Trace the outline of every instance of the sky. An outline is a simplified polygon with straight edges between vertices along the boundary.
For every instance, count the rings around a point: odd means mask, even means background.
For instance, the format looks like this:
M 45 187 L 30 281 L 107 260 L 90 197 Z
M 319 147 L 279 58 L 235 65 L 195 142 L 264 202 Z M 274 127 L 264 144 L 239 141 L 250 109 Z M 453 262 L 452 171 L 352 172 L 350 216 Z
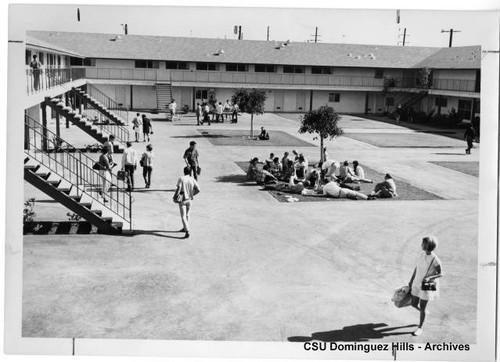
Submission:
M 22 22 L 29 30 L 71 31 L 111 33 L 119 34 L 124 32 L 122 24 L 128 24 L 129 34 L 192 37 L 224 38 L 235 39 L 234 25 L 242 26 L 243 38 L 251 40 L 266 40 L 268 26 L 271 40 L 290 40 L 294 42 L 313 41 L 316 27 L 318 27 L 319 42 L 392 45 L 401 45 L 403 38 L 403 30 L 407 29 L 406 46 L 419 46 L 448 47 L 449 34 L 440 31 L 452 29 L 459 30 L 453 34 L 453 46 L 484 45 L 485 37 L 498 31 L 498 15 L 491 11 L 472 11 L 400 10 L 400 24 L 396 23 L 396 10 L 345 10 L 318 8 L 301 9 L 281 8 L 255 8 L 172 6 L 110 6 L 88 5 L 15 5 L 20 7 L 22 16 L 11 17 L 11 21 Z M 77 8 L 80 8 L 81 22 L 77 21 Z

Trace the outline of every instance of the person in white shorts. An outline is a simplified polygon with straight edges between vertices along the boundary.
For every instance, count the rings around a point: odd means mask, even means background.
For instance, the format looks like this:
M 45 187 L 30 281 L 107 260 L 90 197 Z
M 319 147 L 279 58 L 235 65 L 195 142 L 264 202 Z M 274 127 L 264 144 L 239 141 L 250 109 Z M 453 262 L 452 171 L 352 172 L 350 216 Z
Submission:
M 438 278 L 442 277 L 441 261 L 433 252 L 437 246 L 438 242 L 437 238 L 431 235 L 423 238 L 421 246 L 423 251 L 417 259 L 415 268 L 411 278 L 408 284 L 410 288 L 412 297 L 412 306 L 420 312 L 420 318 L 418 327 L 413 333 L 413 335 L 418 336 L 423 333 L 423 326 L 426 316 L 426 308 L 429 301 L 433 300 L 439 296 L 439 283 Z M 422 282 L 427 281 L 435 281 L 436 285 L 434 290 L 422 290 Z

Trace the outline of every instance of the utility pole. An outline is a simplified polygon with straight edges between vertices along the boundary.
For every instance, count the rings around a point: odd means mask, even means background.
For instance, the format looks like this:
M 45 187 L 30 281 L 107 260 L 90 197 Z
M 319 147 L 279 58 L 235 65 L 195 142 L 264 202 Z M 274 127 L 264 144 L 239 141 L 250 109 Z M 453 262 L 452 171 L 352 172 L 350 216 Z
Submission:
M 267 41 L 269 41 L 270 29 L 269 25 L 268 27 L 267 25 Z
M 124 34 L 127 35 L 128 33 L 128 24 L 121 24 L 122 27 L 124 31 Z
M 441 33 L 450 33 L 449 44 L 450 49 L 452 47 L 453 33 L 456 32 L 460 32 L 462 31 L 451 29 L 449 30 L 441 30 Z
M 238 37 L 238 40 L 241 40 L 242 38 L 242 31 L 241 33 L 242 28 L 241 26 L 235 25 L 234 28 L 234 32 L 235 36 L 237 33 Z
M 408 35 L 405 27 L 403 30 L 403 34 L 401 35 L 401 33 L 398 34 L 398 39 L 399 39 L 402 35 L 403 38 L 403 40 L 401 41 L 398 40 L 397 42 L 397 45 L 401 45 L 400 44 L 404 47 L 406 45 L 410 43 L 411 42 L 406 41 L 406 38 L 411 36 L 409 33 Z M 399 31 L 401 30 L 400 28 Z
M 318 27 L 315 28 L 315 33 L 313 36 L 312 34 L 310 35 L 314 37 L 314 43 L 317 43 L 319 40 L 318 39 L 321 35 L 318 34 Z
M 404 47 L 405 46 L 406 36 L 406 28 L 404 28 L 403 38 L 403 42 L 402 46 Z

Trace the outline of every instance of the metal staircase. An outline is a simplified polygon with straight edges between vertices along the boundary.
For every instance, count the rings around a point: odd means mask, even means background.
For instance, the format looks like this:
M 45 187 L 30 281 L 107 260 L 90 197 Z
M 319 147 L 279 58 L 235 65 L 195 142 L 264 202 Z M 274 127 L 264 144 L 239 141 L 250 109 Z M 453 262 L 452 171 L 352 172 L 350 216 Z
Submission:
M 413 89 L 410 91 L 403 89 L 392 88 L 388 91 L 394 95 L 394 105 L 395 107 L 400 104 L 403 111 L 405 111 L 411 106 L 413 106 L 428 95 L 428 90 L 423 90 L 421 89 L 417 90 Z
M 72 88 L 71 90 L 72 94 L 88 107 L 89 105 L 98 111 L 113 123 L 119 125 L 126 125 L 126 112 L 123 107 L 92 85 L 87 85 L 87 92 L 78 88 Z
M 165 111 L 166 108 L 171 101 L 172 99 L 172 88 L 170 83 L 155 83 L 156 90 L 157 104 L 157 109 L 160 111 Z
M 24 167 L 24 179 L 50 197 L 98 228 L 101 232 L 111 234 L 121 233 L 123 228 L 132 229 L 132 200 L 130 192 L 126 191 L 126 185 L 113 174 L 110 179 L 110 189 L 106 194 L 102 194 L 102 184 L 103 178 L 100 173 L 92 168 L 96 162 L 73 147 L 36 121 L 25 115 L 25 131 L 29 133 L 26 137 Z
M 108 140 L 110 135 L 115 135 L 114 153 L 122 153 L 126 146 L 126 144 L 129 140 L 129 132 L 127 128 L 113 123 L 105 122 L 101 121 L 92 109 L 87 109 L 86 112 L 81 111 L 80 113 L 76 110 L 69 106 L 65 106 L 64 102 L 59 98 L 52 98 L 46 97 L 42 105 L 50 107 L 52 109 L 58 114 L 63 117 L 102 144 Z M 86 113 L 94 113 L 93 117 Z

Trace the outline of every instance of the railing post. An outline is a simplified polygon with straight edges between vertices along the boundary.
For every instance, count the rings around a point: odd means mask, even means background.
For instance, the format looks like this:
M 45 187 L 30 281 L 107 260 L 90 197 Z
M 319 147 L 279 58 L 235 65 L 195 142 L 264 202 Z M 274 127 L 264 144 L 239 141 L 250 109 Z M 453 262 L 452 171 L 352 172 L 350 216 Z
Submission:
M 30 148 L 30 135 L 29 118 L 27 117 L 26 110 L 25 112 L 25 116 L 24 139 L 24 148 L 25 150 L 29 150 Z
M 48 148 L 47 145 L 47 104 L 50 100 L 50 98 L 49 97 L 45 97 L 45 101 L 43 102 L 41 106 L 42 110 L 42 142 L 41 146 L 42 150 L 46 152 Z

